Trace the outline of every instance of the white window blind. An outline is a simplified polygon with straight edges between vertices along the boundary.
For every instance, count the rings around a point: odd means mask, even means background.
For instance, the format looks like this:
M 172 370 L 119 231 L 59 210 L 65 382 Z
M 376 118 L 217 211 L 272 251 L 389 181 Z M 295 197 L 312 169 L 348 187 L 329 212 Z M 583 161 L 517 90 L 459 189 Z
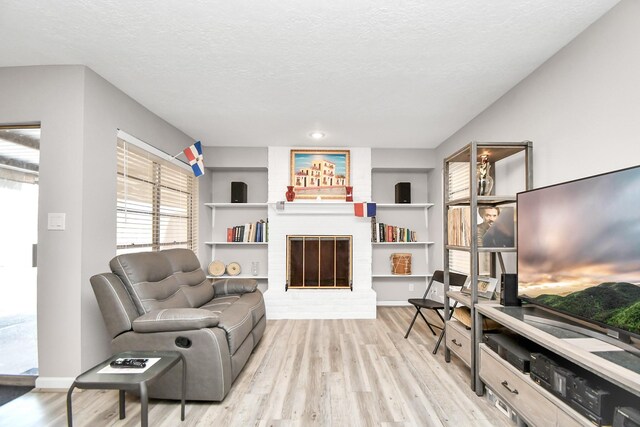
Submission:
M 117 175 L 117 254 L 175 248 L 187 248 L 197 252 L 198 217 L 198 182 L 192 172 L 130 143 L 118 137 L 117 144 L 118 170 Z
M 447 200 L 452 200 L 469 197 L 469 174 L 470 168 L 468 162 L 451 162 L 448 166 L 448 189 Z M 455 208 L 448 209 L 449 221 L 448 239 L 450 245 L 468 245 L 467 239 L 462 236 L 463 229 L 458 229 L 456 225 L 468 224 L 468 208 L 465 213 L 463 209 Z M 469 274 L 470 268 L 470 253 L 461 251 L 449 251 L 449 268 L 453 271 L 465 274 Z M 462 221 L 463 216 L 467 221 Z M 454 232 L 455 228 L 459 233 Z M 471 230 L 466 230 L 467 233 Z
M 469 197 L 470 193 L 470 178 L 469 180 L 470 168 L 468 162 L 451 162 L 449 165 L 448 188 L 448 200 L 452 200 Z

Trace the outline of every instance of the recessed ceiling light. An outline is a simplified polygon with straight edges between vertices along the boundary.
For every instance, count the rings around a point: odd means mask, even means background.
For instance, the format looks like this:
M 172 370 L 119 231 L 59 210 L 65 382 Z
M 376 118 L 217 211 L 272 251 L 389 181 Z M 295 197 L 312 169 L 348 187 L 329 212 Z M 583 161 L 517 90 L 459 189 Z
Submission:
M 312 139 L 319 140 L 325 138 L 326 134 L 324 132 L 318 131 L 314 131 L 309 134 L 309 135 Z

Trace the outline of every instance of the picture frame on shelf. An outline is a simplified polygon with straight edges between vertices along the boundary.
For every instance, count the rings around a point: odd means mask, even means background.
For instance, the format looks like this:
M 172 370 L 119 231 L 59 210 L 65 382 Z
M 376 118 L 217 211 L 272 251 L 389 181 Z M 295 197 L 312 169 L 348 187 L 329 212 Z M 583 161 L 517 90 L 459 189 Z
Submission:
M 478 285 L 478 296 L 488 299 L 493 299 L 497 286 L 498 280 L 497 278 L 487 277 L 479 277 L 477 281 Z
M 497 286 L 498 282 L 498 278 L 486 277 L 478 277 L 477 281 L 478 285 L 478 296 L 484 298 L 489 299 L 493 299 Z M 471 295 L 471 281 L 468 277 L 461 290 L 462 293 Z
M 468 275 L 461 289 L 460 290 L 462 293 L 470 295 L 471 293 L 471 277 L 469 276 Z
M 350 150 L 302 150 L 292 149 L 290 157 L 290 184 L 294 189 L 297 199 L 340 199 L 345 200 L 347 186 L 350 186 Z

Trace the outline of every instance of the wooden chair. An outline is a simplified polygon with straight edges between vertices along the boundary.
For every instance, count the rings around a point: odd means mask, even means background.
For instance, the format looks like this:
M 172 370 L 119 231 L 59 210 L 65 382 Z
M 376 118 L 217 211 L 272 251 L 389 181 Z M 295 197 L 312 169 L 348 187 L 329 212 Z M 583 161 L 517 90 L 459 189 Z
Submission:
M 442 330 L 442 332 L 434 350 L 434 354 L 436 353 L 444 332 L 444 328 L 445 320 L 439 312 L 444 309 L 444 303 L 427 298 L 434 282 L 444 283 L 444 273 L 441 269 L 434 272 L 434 273 L 429 282 L 425 292 L 421 299 L 410 299 L 407 301 L 416 308 L 416 312 L 413 318 L 404 338 L 407 338 L 419 314 L 421 316 L 433 334 L 436 335 L 434 327 Z M 466 275 L 457 273 L 449 272 L 449 286 L 463 286 L 467 278 Z M 433 310 L 442 321 L 442 327 L 431 323 L 426 318 L 421 311 L 421 309 Z M 451 312 L 455 306 L 451 308 Z

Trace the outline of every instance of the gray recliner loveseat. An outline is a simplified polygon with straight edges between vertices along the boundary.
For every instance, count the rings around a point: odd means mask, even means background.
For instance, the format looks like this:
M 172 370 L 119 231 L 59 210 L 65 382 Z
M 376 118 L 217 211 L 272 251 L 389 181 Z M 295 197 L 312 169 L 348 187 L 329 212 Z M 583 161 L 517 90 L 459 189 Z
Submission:
M 90 280 L 109 333 L 112 337 L 111 346 L 113 352 L 140 350 L 179 351 L 184 355 L 187 365 L 187 400 L 221 401 L 248 360 L 252 351 L 262 337 L 266 324 L 264 300 L 255 280 L 220 280 L 211 285 L 194 253 L 186 249 L 171 249 L 166 251 L 126 254 L 115 257 L 109 262 L 112 272 L 95 275 Z M 179 365 L 149 386 L 149 397 L 179 400 L 181 388 Z

